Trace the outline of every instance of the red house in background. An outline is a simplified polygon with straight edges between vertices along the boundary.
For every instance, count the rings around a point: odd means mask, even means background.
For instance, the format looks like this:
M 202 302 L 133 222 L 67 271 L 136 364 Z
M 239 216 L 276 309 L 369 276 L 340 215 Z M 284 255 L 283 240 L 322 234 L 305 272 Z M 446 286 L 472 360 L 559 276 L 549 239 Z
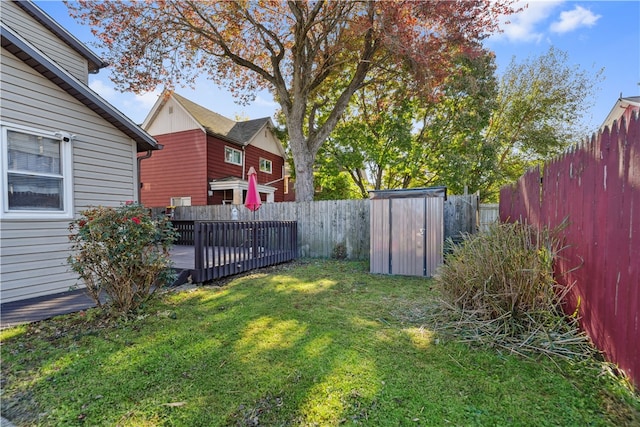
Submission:
M 623 117 L 627 125 L 629 124 L 632 114 L 640 112 L 640 96 L 624 97 L 623 99 L 622 93 L 609 114 L 604 121 L 600 129 L 603 130 L 606 125 L 611 129 L 614 121 L 620 121 Z
M 227 203 L 242 204 L 248 187 L 247 172 L 252 165 L 257 172 L 258 189 L 263 202 L 274 202 L 291 201 L 295 199 L 293 191 L 289 191 L 285 151 L 274 131 L 274 126 L 270 117 L 238 122 L 231 120 L 192 102 L 170 91 L 164 91 L 141 126 L 165 148 L 144 159 L 139 156 L 141 181 L 141 202 L 148 207 L 156 207 L 219 204 Z

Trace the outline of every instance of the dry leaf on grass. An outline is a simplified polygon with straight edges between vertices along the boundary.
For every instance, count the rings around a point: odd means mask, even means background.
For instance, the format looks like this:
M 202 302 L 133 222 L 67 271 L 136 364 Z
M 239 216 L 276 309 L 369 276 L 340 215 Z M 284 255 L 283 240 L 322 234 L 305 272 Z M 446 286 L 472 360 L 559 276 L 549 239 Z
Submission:
M 166 403 L 161 406 L 174 407 L 180 407 L 186 405 L 186 402 L 182 401 L 184 402 L 178 402 Z

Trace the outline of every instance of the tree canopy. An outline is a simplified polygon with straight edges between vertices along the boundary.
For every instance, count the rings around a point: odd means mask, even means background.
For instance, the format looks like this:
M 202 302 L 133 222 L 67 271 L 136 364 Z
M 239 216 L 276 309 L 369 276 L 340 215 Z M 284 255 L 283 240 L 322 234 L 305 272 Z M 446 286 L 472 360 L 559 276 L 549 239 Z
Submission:
M 453 194 L 479 191 L 483 201 L 495 201 L 501 186 L 516 179 L 529 168 L 558 154 L 585 135 L 581 120 L 594 94 L 594 89 L 602 76 L 600 72 L 591 73 L 579 66 L 570 66 L 568 54 L 552 48 L 546 53 L 517 63 L 514 58 L 500 79 L 496 74 L 493 54 L 489 52 L 473 57 L 460 54 L 451 62 L 449 74 L 436 89 L 438 98 L 430 99 L 408 96 L 400 81 L 379 82 L 357 92 L 329 140 L 322 149 L 319 164 L 323 169 L 327 163 L 331 166 L 330 175 L 340 171 L 347 172 L 361 191 L 361 197 L 367 197 L 368 190 L 387 188 L 404 188 L 445 184 Z M 321 157 L 329 157 L 331 161 L 323 161 Z
M 514 181 L 529 168 L 560 153 L 570 146 L 582 140 L 587 131 L 581 121 L 585 113 L 592 104 L 596 87 L 602 79 L 602 69 L 592 73 L 578 65 L 570 65 L 567 53 L 552 47 L 544 54 L 517 62 L 514 57 L 499 82 L 496 105 L 485 133 L 485 144 L 495 151 L 495 165 L 492 173 L 487 176 L 485 190 L 486 196 L 497 197 L 501 185 Z
M 113 79 L 120 89 L 138 92 L 193 83 L 198 76 L 205 75 L 214 83 L 229 88 L 246 102 L 259 89 L 269 89 L 280 106 L 286 122 L 290 148 L 295 167 L 297 200 L 311 200 L 313 196 L 313 168 L 317 152 L 333 130 L 355 92 L 376 81 L 394 79 L 402 72 L 412 75 L 407 87 L 426 96 L 446 77 L 453 55 L 463 52 L 471 57 L 477 53 L 478 41 L 497 30 L 498 17 L 511 13 L 510 1 L 466 0 L 434 2 L 398 1 L 239 1 L 161 0 L 141 2 L 84 0 L 66 3 L 75 18 L 90 25 L 107 50 L 106 58 L 113 66 Z M 326 105 L 328 92 L 333 94 L 330 105 Z M 320 107 L 328 113 L 319 116 Z

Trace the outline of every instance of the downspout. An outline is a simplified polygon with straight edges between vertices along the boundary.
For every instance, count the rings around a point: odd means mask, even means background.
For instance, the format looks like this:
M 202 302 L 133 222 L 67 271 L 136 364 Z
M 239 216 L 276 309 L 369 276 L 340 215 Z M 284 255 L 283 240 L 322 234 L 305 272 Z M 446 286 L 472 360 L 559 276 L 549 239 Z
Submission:
M 246 146 L 242 145 L 242 174 L 241 179 L 244 180 L 245 180 L 246 158 L 245 147 Z
M 146 154 L 143 156 L 137 157 L 137 178 L 138 182 L 137 199 L 138 204 L 141 204 L 141 191 L 143 184 L 141 181 L 141 164 L 142 160 L 150 158 L 152 155 L 152 150 L 147 150 Z

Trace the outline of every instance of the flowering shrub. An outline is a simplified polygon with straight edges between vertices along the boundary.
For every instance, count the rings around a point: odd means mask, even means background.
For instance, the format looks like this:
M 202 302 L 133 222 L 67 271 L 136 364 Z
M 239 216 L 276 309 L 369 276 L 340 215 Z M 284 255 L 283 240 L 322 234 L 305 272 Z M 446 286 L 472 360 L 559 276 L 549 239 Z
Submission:
M 99 299 L 103 291 L 107 298 L 107 303 L 114 312 L 124 314 L 137 308 L 154 294 L 158 288 L 173 281 L 176 274 L 172 271 L 169 249 L 175 238 L 175 232 L 167 218 L 152 218 L 149 211 L 142 206 L 129 201 L 119 207 L 94 207 L 81 212 L 81 217 L 71 222 L 69 226 L 70 234 L 69 238 L 72 243 L 72 253 L 68 258 L 68 262 L 73 270 L 78 274 L 86 286 L 87 293 L 100 308 L 105 307 Z

